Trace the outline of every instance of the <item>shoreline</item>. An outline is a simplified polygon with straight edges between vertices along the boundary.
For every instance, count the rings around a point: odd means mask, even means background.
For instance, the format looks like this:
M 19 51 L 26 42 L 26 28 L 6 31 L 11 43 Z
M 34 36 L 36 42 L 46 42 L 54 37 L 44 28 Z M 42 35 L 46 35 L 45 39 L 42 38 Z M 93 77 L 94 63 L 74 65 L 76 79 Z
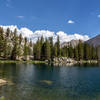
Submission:
M 75 61 L 75 63 L 70 62 L 72 63 L 59 63 L 61 62 L 57 63 L 53 61 L 50 62 L 50 64 L 52 64 L 56 65 L 54 64 L 59 65 L 72 65 L 79 64 L 83 64 L 87 63 L 88 64 L 96 64 L 100 63 L 100 61 L 98 60 L 83 60 L 79 61 Z M 34 61 L 30 60 L 29 61 L 25 61 L 11 60 L 0 60 L 0 63 L 28 63 L 39 64 L 43 64 L 48 63 L 49 65 L 49 62 L 48 61 L 44 61 L 32 60 Z
M 32 60 L 27 61 L 23 61 L 11 60 L 0 60 L 0 63 L 32 63 L 36 64 L 41 63 L 42 64 L 43 63 L 47 63 L 47 61 L 30 61 Z

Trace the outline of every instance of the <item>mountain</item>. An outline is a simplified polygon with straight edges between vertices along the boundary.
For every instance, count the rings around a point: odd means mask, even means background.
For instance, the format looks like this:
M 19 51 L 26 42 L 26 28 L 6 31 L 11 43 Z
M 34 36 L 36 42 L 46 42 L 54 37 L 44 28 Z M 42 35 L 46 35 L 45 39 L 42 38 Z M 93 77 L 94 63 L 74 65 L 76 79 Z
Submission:
M 78 45 L 80 41 L 83 42 L 85 42 L 83 40 L 70 40 L 72 41 L 62 43 L 61 45 L 61 49 L 62 48 L 66 46 L 70 46 L 70 44 L 73 48 L 77 46 Z
M 100 46 L 100 35 L 99 35 L 95 37 L 90 39 L 87 41 L 85 41 L 89 44 L 95 46 L 93 47 L 97 47 Z
M 98 56 L 100 61 L 100 35 L 97 35 L 96 37 L 89 39 L 91 40 L 85 41 L 89 44 L 92 45 L 96 48 L 98 48 Z

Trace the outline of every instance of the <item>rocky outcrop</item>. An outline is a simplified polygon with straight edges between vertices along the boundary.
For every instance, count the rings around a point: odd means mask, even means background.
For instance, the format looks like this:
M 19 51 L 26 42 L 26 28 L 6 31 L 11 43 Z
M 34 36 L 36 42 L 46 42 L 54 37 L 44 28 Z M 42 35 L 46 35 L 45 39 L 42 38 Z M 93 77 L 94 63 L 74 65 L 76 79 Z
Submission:
M 54 65 L 69 65 L 67 66 L 72 65 L 73 65 L 77 63 L 78 62 L 73 59 L 65 57 L 56 57 L 53 59 Z

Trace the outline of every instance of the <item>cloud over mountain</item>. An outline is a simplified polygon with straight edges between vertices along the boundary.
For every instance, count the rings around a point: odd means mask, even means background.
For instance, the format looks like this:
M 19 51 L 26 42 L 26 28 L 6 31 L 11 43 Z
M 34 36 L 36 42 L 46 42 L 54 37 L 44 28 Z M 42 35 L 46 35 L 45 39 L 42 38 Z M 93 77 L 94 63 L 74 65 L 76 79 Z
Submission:
M 61 43 L 66 42 L 68 42 L 72 40 L 79 40 L 80 39 L 84 41 L 88 40 L 90 38 L 86 35 L 81 35 L 77 33 L 70 35 L 69 35 L 66 33 L 62 31 L 57 32 L 57 33 L 47 30 L 38 30 L 34 31 L 34 32 L 29 29 L 25 27 L 19 29 L 17 26 L 12 26 L 14 25 L 8 26 L 4 26 L 0 25 L 2 28 L 3 26 L 3 28 L 5 32 L 8 27 L 12 32 L 13 32 L 16 27 L 17 31 L 17 34 L 21 34 L 20 33 L 24 36 L 22 37 L 27 37 L 28 39 L 32 39 L 33 42 L 37 42 L 35 41 L 42 36 L 45 38 L 52 37 L 53 37 L 54 41 L 55 42 L 57 38 L 58 35 L 60 38 Z

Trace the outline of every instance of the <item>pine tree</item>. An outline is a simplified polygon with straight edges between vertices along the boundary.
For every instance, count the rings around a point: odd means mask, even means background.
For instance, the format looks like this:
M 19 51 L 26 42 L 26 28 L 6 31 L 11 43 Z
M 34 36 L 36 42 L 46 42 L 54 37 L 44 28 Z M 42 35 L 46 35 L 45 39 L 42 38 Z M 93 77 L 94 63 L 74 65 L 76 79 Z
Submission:
M 34 59 L 39 60 L 41 60 L 41 47 L 40 40 L 39 37 L 35 45 L 34 46 L 34 51 L 33 49 L 34 53 Z
M 19 57 L 20 56 L 19 43 L 17 34 L 17 30 L 15 28 L 14 32 L 13 43 L 13 48 L 12 52 L 11 57 L 12 60 L 16 60 L 18 56 Z
M 0 55 L 1 57 L 4 50 L 4 36 L 3 32 L 4 34 L 3 28 L 0 27 Z
M 5 34 L 4 45 L 4 56 L 6 59 L 9 55 L 10 53 L 9 50 L 10 52 L 9 48 L 10 49 L 8 44 L 8 40 L 10 35 L 10 29 L 8 27 L 7 30 Z
M 31 39 L 30 39 L 28 48 L 29 50 L 28 51 L 30 56 L 34 55 L 33 54 L 33 44 Z
M 23 38 L 21 33 L 19 36 L 19 44 L 21 45 Z
M 43 55 L 44 53 L 43 59 L 46 60 L 50 60 L 51 58 L 51 52 L 49 39 L 48 41 L 47 38 L 43 45 L 42 50 L 44 50 L 44 52 Z
M 74 57 L 74 51 L 72 46 L 70 45 L 68 49 L 69 57 L 72 58 Z
M 78 48 L 78 52 L 79 60 L 82 60 L 84 57 L 84 46 L 82 42 L 80 41 L 79 40 Z
M 9 37 L 10 35 L 10 30 L 11 29 L 7 28 L 6 35 L 6 37 Z
M 84 58 L 85 60 L 89 60 L 90 58 L 90 48 L 88 44 L 86 42 L 84 45 Z
M 96 51 L 92 45 L 91 47 L 91 59 L 94 60 L 96 59 Z
M 74 49 L 74 56 L 75 60 L 77 60 L 78 62 L 79 58 L 78 49 L 78 47 L 77 45 Z
M 53 37 L 51 37 L 49 38 L 50 44 L 50 48 L 51 56 L 51 60 L 53 60 L 53 56 L 54 58 L 53 53 Z
M 67 56 L 66 53 L 66 47 L 62 48 L 61 52 L 61 56 L 66 57 Z
M 44 60 L 44 40 L 43 35 L 40 40 L 40 44 L 41 54 L 41 60 Z
M 60 43 L 59 36 L 57 36 L 57 43 L 56 41 L 57 49 L 57 55 L 58 57 L 62 55 L 61 54 Z
M 99 56 L 98 52 L 100 52 L 98 50 L 100 47 L 99 45 L 97 48 L 96 46 L 96 60 L 99 60 Z
M 57 57 L 57 45 L 55 44 L 53 48 L 53 56 L 56 57 Z
M 28 46 L 27 41 L 28 43 L 26 36 L 24 39 L 25 43 L 24 41 L 24 55 L 25 59 L 27 59 L 28 53 Z
M 51 52 L 50 43 L 46 38 L 46 46 L 45 51 L 46 59 L 49 60 L 50 60 L 51 56 Z

